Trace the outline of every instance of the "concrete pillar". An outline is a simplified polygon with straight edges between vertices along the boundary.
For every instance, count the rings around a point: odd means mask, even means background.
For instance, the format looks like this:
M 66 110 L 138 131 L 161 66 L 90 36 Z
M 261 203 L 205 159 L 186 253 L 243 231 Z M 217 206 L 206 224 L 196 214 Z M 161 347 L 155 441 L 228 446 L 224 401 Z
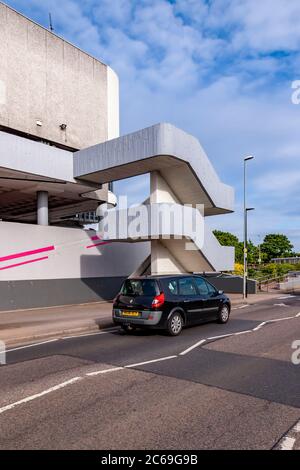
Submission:
M 47 226 L 48 224 L 48 192 L 46 191 L 38 191 L 37 194 L 37 224 L 40 225 Z
M 180 202 L 169 186 L 165 180 L 158 171 L 151 171 L 150 174 L 150 204 L 161 203 L 180 203 Z

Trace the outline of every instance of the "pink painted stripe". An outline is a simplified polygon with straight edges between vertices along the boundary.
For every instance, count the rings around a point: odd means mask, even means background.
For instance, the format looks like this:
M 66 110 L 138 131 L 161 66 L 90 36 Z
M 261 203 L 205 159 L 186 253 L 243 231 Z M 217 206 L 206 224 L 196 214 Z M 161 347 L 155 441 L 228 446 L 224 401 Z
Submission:
M 54 250 L 56 248 L 52 245 L 50 246 L 49 246 L 33 250 L 17 253 L 11 255 L 3 256 L 5 257 L 0 257 L 0 262 L 1 262 L 14 259 L 32 255 L 45 252 Z
M 91 248 L 96 247 L 100 245 L 105 245 L 110 243 L 112 242 L 108 241 L 104 242 L 106 241 L 98 243 L 91 245 L 85 247 L 87 248 Z
M 44 257 L 34 259 L 10 265 L 4 266 L 5 267 L 0 267 L 0 270 L 3 270 L 20 266 L 35 262 L 40 261 L 47 259 L 48 259 L 48 256 L 44 256 Z

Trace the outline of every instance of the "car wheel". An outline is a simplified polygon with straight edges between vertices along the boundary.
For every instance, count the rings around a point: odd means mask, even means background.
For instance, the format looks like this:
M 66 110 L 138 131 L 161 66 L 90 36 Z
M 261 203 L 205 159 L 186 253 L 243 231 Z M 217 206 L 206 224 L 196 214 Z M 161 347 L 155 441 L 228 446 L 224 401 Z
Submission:
M 135 331 L 136 329 L 136 327 L 132 325 L 128 325 L 122 324 L 121 327 L 123 331 L 127 333 L 131 333 Z
M 170 317 L 168 320 L 167 329 L 168 334 L 172 336 L 176 336 L 180 334 L 182 330 L 183 326 L 183 319 L 180 313 L 178 312 L 174 312 Z
M 222 306 L 220 310 L 218 319 L 218 323 L 224 324 L 228 322 L 230 313 L 229 312 L 229 308 L 226 304 Z

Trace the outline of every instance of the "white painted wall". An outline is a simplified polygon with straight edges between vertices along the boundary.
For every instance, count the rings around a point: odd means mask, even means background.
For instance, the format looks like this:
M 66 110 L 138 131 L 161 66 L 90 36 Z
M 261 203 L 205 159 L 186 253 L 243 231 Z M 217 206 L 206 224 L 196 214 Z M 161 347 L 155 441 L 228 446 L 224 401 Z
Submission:
M 100 241 L 91 242 L 91 237 L 97 234 L 93 231 L 88 231 L 81 229 L 65 228 L 50 226 L 46 227 L 28 224 L 0 222 L 0 281 L 19 280 L 54 279 L 79 278 L 125 276 L 133 273 L 150 253 L 150 243 L 146 242 L 134 244 L 128 243 L 113 243 L 91 248 L 86 247 Z M 36 250 L 52 245 L 56 248 L 52 251 L 1 261 L 1 258 L 18 253 Z M 5 269 L 3 267 L 39 258 L 48 256 L 48 259 Z

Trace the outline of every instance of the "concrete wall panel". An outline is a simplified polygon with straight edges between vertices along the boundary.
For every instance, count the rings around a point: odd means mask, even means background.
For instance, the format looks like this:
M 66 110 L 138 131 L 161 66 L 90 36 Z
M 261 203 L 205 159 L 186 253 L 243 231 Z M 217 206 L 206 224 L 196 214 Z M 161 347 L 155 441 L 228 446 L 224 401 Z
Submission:
M 0 4 L 0 125 L 77 149 L 83 148 L 118 136 L 119 121 L 118 80 L 115 74 L 107 66 L 51 32 L 23 16 L 4 4 Z M 66 130 L 61 130 L 60 124 L 67 124 Z M 37 121 L 41 121 L 42 126 L 37 126 Z
M 60 279 L 48 280 L 14 281 L 0 282 L 0 311 L 31 308 L 65 305 L 112 300 L 118 291 L 124 278 L 124 277 L 89 278 L 85 279 Z
M 127 276 L 134 272 L 150 253 L 150 243 L 144 242 L 139 244 L 121 243 L 114 243 L 99 245 L 102 240 L 94 240 L 96 233 L 92 230 L 87 231 L 82 229 L 66 228 L 51 226 L 40 226 L 27 224 L 0 222 L 0 281 L 72 279 Z

